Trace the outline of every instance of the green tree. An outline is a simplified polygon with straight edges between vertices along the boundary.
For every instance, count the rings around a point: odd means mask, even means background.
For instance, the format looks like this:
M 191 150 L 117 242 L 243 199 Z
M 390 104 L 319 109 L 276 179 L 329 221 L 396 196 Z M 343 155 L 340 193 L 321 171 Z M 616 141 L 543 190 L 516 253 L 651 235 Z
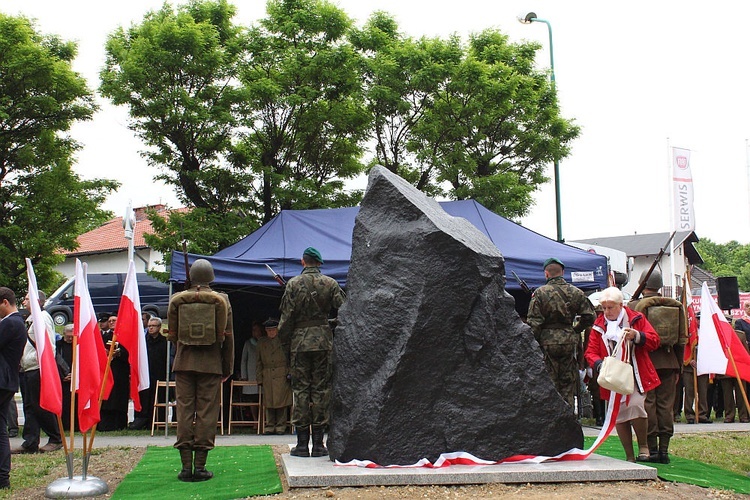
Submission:
M 254 209 L 246 196 L 247 186 L 252 180 L 241 165 L 234 169 L 227 159 L 232 150 L 232 139 L 236 129 L 238 108 L 243 97 L 236 80 L 238 63 L 243 53 L 243 31 L 232 23 L 236 9 L 224 0 L 211 1 L 192 1 L 175 9 L 166 4 L 159 10 L 147 13 L 142 22 L 127 29 L 119 28 L 109 36 L 106 45 L 107 62 L 101 73 L 101 92 L 116 104 L 129 106 L 130 126 L 149 148 L 144 154 L 150 164 L 162 172 L 156 177 L 175 187 L 180 200 L 193 210 L 161 226 L 161 232 L 149 242 L 153 247 L 166 252 L 172 248 L 175 240 L 184 237 L 190 241 L 190 251 L 209 254 L 234 242 L 257 227 L 255 220 L 237 215 Z
M 38 33 L 29 19 L 0 14 L 0 283 L 21 292 L 26 288 L 26 256 L 32 260 L 40 289 L 50 290 L 60 279 L 53 267 L 64 259 L 56 250 L 74 250 L 77 246 L 77 236 L 99 225 L 112 216 L 99 208 L 107 194 L 118 186 L 116 182 L 98 179 L 82 180 L 72 169 L 75 153 L 80 147 L 67 133 L 74 122 L 90 119 L 96 109 L 93 97 L 83 78 L 72 70 L 71 63 L 76 54 L 76 44 Z
M 495 30 L 487 30 L 471 36 L 463 59 L 451 75 L 448 83 L 440 88 L 425 116 L 414 129 L 411 146 L 420 162 L 434 165 L 438 172 L 437 180 L 450 183 L 449 197 L 456 199 L 473 198 L 495 212 L 512 219 L 526 215 L 533 203 L 532 195 L 546 179 L 544 167 L 569 154 L 569 143 L 579 135 L 579 128 L 561 116 L 555 91 L 545 74 L 533 68 L 535 54 L 539 47 L 536 43 L 509 44 L 507 36 Z
M 447 40 L 423 38 L 414 40 L 401 34 L 395 21 L 388 13 L 376 12 L 370 18 L 363 28 L 353 30 L 350 36 L 352 42 L 363 55 L 363 71 L 368 109 L 373 117 L 374 158 L 371 163 L 381 165 L 404 178 L 429 195 L 436 196 L 444 193 L 436 182 L 435 165 L 429 162 L 417 162 L 414 149 L 409 147 L 415 127 L 433 105 L 439 89 L 447 84 L 453 71 L 462 59 L 463 51 L 458 37 L 452 37 Z
M 705 262 L 700 266 L 712 274 L 717 277 L 734 276 L 738 277 L 738 285 L 741 291 L 750 291 L 750 244 L 741 244 L 737 241 L 733 240 L 725 244 L 716 243 L 709 239 L 705 238 L 697 242 L 695 246 Z
M 360 160 L 370 118 L 363 103 L 359 56 L 345 38 L 352 23 L 342 10 L 325 1 L 317 0 L 270 0 L 267 5 L 267 17 L 249 30 L 247 53 L 239 76 L 246 96 L 241 125 L 248 131 L 243 133 L 234 158 L 237 165 L 249 165 L 255 175 L 253 183 L 249 186 L 258 202 L 258 216 L 264 224 L 282 209 L 297 209 L 346 206 L 359 202 L 361 193 L 346 194 L 343 189 L 343 181 L 355 177 L 365 170 Z

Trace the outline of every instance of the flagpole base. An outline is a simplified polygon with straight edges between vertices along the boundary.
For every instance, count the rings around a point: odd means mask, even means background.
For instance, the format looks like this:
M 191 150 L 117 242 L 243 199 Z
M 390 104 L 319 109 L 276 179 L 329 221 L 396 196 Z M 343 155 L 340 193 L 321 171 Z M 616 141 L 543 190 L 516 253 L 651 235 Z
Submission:
M 49 484 L 45 492 L 45 498 L 77 498 L 98 496 L 108 493 L 108 486 L 104 481 L 96 477 L 87 476 L 84 480 L 82 476 L 74 476 L 72 479 L 67 477 L 58 479 Z

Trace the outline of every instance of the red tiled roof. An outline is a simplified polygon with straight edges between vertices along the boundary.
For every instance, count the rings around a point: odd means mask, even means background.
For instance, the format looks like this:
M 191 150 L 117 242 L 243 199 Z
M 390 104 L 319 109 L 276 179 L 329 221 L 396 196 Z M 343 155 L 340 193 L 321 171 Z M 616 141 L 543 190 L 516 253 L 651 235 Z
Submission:
M 83 234 L 78 237 L 78 249 L 71 251 L 60 251 L 61 254 L 69 257 L 90 254 L 113 252 L 127 250 L 129 241 L 124 238 L 123 217 L 117 217 L 95 229 Z M 168 217 L 170 212 L 186 212 L 187 208 L 169 209 L 162 204 L 145 207 L 134 208 L 136 222 L 134 232 L 134 248 L 143 248 L 148 247 L 144 238 L 144 233 L 153 234 L 152 225 L 146 214 L 147 209 L 156 210 L 160 215 Z

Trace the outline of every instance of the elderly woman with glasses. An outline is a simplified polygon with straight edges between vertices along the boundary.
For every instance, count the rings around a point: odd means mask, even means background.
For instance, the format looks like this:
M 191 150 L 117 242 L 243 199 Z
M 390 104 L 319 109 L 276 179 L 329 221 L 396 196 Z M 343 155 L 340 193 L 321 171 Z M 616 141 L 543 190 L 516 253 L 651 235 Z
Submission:
M 626 454 L 626 459 L 631 462 L 636 462 L 631 431 L 635 430 L 639 450 L 637 459 L 641 461 L 649 461 L 649 450 L 647 442 L 648 421 L 645 406 L 645 393 L 661 384 L 659 378 L 648 353 L 658 348 L 660 341 L 657 333 L 642 313 L 637 312 L 623 305 L 623 294 L 617 287 L 611 287 L 604 290 L 600 297 L 600 304 L 603 312 L 596 320 L 592 328 L 588 346 L 585 352 L 585 360 L 598 372 L 604 357 L 611 354 L 619 340 L 623 338 L 623 351 L 630 349 L 635 381 L 635 391 L 630 395 L 626 396 L 620 407 L 616 422 L 617 432 Z M 602 400 L 609 400 L 610 392 L 600 387 Z

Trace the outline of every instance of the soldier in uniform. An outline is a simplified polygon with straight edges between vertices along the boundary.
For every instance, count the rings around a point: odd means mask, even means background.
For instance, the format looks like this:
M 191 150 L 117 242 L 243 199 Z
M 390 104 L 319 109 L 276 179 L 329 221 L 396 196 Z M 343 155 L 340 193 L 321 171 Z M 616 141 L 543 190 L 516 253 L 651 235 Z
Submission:
M 592 304 L 581 290 L 567 283 L 563 277 L 564 264 L 556 258 L 549 258 L 544 263 L 544 269 L 546 284 L 534 291 L 530 302 L 527 322 L 531 327 L 535 337 L 544 353 L 545 364 L 557 390 L 569 405 L 574 409 L 574 399 L 579 382 L 577 349 L 581 341 L 581 332 L 594 324 L 595 314 Z M 578 315 L 579 319 L 574 327 L 574 320 Z
M 659 292 L 663 285 L 662 274 L 656 269 L 646 278 L 647 269 L 643 271 L 638 284 L 645 283 L 643 298 L 631 301 L 628 305 L 631 309 L 643 313 L 660 336 L 660 347 L 648 353 L 662 383 L 646 394 L 645 407 L 648 417 L 648 431 L 647 440 L 650 454 L 647 462 L 669 463 L 668 447 L 671 437 L 674 433 L 674 401 L 677 389 L 677 383 L 680 376 L 685 344 L 687 340 L 687 318 L 682 303 L 674 299 L 662 296 Z
M 330 359 L 333 337 L 328 318 L 331 309 L 338 309 L 344 302 L 346 296 L 336 281 L 320 272 L 320 265 L 324 262 L 320 253 L 315 248 L 309 247 L 302 253 L 303 272 L 287 282 L 280 308 L 281 316 L 278 329 L 283 343 L 290 342 L 290 367 L 294 400 L 292 423 L 296 429 L 298 440 L 297 445 L 289 452 L 294 456 L 325 456 L 329 453 L 323 443 L 325 429 L 328 423 L 331 386 L 331 372 Z M 309 451 L 310 426 L 312 426 L 313 448 Z
M 264 335 L 258 340 L 257 351 L 256 380 L 262 386 L 263 402 L 265 409 L 265 434 L 286 434 L 288 423 L 288 410 L 292 403 L 292 394 L 290 384 L 288 356 L 278 336 L 278 319 L 270 318 L 262 324 L 265 328 Z
M 234 344 L 232 332 L 232 315 L 228 297 L 212 290 L 208 285 L 215 279 L 212 265 L 206 259 L 197 259 L 190 268 L 191 288 L 172 296 L 168 310 L 169 340 L 177 345 L 174 363 L 177 421 L 177 440 L 174 446 L 179 450 L 182 464 L 178 479 L 185 482 L 204 481 L 212 478 L 214 474 L 205 468 L 208 453 L 214 446 L 222 383 L 231 375 L 234 358 Z

